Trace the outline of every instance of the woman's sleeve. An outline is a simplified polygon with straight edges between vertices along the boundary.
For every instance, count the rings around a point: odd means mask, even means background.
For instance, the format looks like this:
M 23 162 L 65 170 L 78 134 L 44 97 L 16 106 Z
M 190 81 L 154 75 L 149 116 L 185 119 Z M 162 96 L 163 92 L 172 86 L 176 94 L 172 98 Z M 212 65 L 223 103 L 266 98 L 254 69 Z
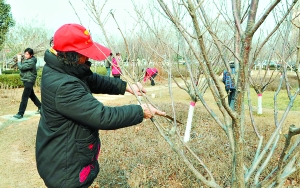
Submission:
M 70 83 L 65 83 L 58 88 L 55 100 L 56 109 L 63 115 L 68 118 L 78 123 L 94 129 L 107 130 L 112 130 L 130 126 L 135 125 L 143 121 L 143 108 L 139 105 L 128 105 L 113 107 L 104 106 L 103 103 L 99 102 L 95 97 L 85 90 L 79 82 L 68 82 Z
M 106 94 L 110 94 L 119 95 L 119 94 L 123 95 L 125 92 L 127 83 L 124 81 L 120 79 L 116 79 L 112 77 L 103 76 L 95 73 L 94 73 L 90 76 L 86 77 L 86 79 L 85 79 L 92 93 L 100 94 L 98 93 Z
M 26 60 L 22 63 L 18 63 L 18 66 L 19 70 L 24 71 L 33 69 L 36 64 L 33 60 Z

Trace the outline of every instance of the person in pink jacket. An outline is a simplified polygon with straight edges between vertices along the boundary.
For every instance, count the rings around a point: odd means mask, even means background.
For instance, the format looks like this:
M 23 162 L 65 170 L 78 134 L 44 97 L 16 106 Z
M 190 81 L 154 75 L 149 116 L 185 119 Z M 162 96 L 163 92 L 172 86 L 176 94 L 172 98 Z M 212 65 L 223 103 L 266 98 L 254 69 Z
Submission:
M 155 68 L 147 68 L 145 72 L 144 81 L 145 82 L 149 79 L 151 82 L 151 86 L 155 86 L 154 78 L 155 78 L 158 73 L 158 70 Z
M 116 57 L 113 57 L 112 62 L 112 74 L 114 78 L 116 78 L 120 79 L 120 76 L 122 72 L 121 71 L 119 64 L 121 61 L 121 57 L 120 53 L 116 53 Z

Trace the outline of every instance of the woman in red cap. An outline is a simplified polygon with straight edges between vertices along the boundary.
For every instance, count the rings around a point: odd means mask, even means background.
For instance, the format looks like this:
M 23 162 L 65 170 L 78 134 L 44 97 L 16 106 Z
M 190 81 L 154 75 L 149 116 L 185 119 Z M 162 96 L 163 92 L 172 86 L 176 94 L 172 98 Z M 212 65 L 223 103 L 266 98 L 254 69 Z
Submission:
M 109 49 L 92 41 L 90 34 L 83 26 L 76 24 L 65 24 L 56 31 L 53 38 L 53 47 L 45 51 L 44 59 L 46 63 L 43 69 L 41 84 L 41 97 L 42 101 L 41 116 L 38 127 L 36 138 L 36 160 L 38 172 L 45 183 L 47 187 L 89 187 L 99 172 L 98 158 L 101 147 L 98 130 L 112 130 L 134 125 L 142 122 L 144 118 L 150 118 L 154 115 L 164 115 L 166 114 L 150 106 L 142 105 L 128 105 L 113 107 L 105 106 L 95 98 L 93 97 L 92 93 L 123 94 L 127 91 L 133 94 L 134 92 L 141 96 L 145 91 L 140 84 L 129 87 L 125 81 L 93 73 L 90 69 L 91 64 L 87 59 L 102 60 L 107 58 L 111 52 Z M 137 89 L 142 87 L 141 91 Z

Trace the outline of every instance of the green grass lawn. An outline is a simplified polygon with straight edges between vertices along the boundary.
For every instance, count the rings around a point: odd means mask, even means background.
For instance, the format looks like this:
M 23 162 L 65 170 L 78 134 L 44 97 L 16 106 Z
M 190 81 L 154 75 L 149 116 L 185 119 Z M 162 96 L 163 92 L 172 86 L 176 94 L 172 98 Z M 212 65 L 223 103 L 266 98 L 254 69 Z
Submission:
M 271 91 L 265 91 L 262 95 L 262 102 L 263 108 L 274 109 L 274 102 L 275 92 Z M 280 110 L 285 110 L 287 107 L 290 101 L 287 94 L 285 90 L 282 90 L 277 96 L 277 109 Z M 257 103 L 258 97 L 255 91 L 251 87 L 250 91 L 252 106 L 257 106 Z M 300 96 L 297 96 L 293 104 L 293 107 L 290 109 L 293 111 L 299 111 L 300 109 Z M 247 96 L 245 96 L 245 102 L 248 103 L 247 100 L 248 102 Z

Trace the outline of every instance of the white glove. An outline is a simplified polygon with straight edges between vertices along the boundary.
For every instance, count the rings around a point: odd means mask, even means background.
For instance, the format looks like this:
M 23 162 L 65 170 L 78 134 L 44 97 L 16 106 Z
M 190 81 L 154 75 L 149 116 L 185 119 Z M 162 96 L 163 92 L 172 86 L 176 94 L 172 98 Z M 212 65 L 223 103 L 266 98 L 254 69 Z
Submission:
M 22 55 L 21 54 L 17 54 L 17 62 L 21 62 Z

